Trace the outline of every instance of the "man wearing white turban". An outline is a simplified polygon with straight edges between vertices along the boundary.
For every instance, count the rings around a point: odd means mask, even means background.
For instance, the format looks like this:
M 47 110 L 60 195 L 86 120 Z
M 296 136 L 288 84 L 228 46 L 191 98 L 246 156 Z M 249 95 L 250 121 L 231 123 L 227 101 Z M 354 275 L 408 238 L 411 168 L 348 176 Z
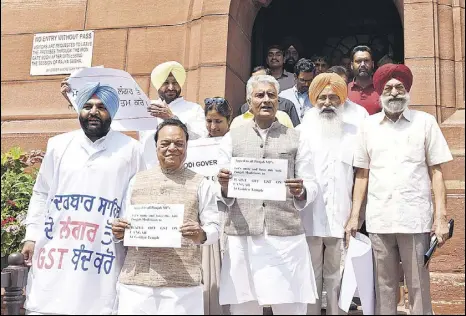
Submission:
M 148 109 L 152 116 L 157 117 L 159 125 L 164 120 L 172 118 L 176 118 L 183 122 L 188 128 L 189 138 L 192 140 L 207 137 L 208 133 L 205 124 L 205 115 L 202 107 L 198 104 L 186 100 L 181 96 L 182 88 L 186 80 L 186 72 L 182 65 L 175 61 L 170 61 L 161 64 L 154 68 L 151 74 L 151 81 L 153 85 L 157 90 L 159 95 L 159 99 L 151 101 L 151 105 Z M 144 131 L 139 133 L 141 142 L 144 146 L 145 159 L 148 166 L 152 166 L 157 163 L 155 155 L 155 143 L 152 141 L 155 134 L 155 130 L 151 131 Z
M 110 124 L 118 109 L 119 103 L 118 94 L 113 88 L 96 82 L 88 84 L 78 92 L 76 102 L 81 129 L 53 137 L 49 140 L 46 153 L 36 180 L 26 220 L 26 234 L 22 252 L 25 257 L 25 264 L 31 267 L 28 278 L 25 308 L 29 314 L 36 315 L 48 314 L 69 315 L 111 315 L 116 307 L 116 285 L 124 257 L 124 248 L 112 241 L 111 226 L 114 218 L 118 217 L 124 195 L 130 180 L 136 172 L 144 168 L 140 146 L 137 141 L 110 128 Z

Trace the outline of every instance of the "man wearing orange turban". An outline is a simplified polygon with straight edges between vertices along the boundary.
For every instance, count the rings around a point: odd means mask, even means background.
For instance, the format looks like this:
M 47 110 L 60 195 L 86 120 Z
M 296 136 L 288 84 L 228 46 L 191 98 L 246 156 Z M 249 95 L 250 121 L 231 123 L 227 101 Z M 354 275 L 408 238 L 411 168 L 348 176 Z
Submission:
M 327 298 L 326 315 L 336 315 L 340 314 L 338 303 L 341 279 L 340 266 L 342 259 L 342 248 L 344 247 L 345 225 L 350 216 L 353 181 L 353 174 L 352 160 L 357 127 L 343 115 L 347 98 L 347 86 L 345 80 L 335 73 L 322 73 L 315 77 L 309 88 L 309 95 L 314 108 L 307 111 L 301 124 L 296 128 L 309 137 L 316 177 L 319 187 L 316 199 L 300 213 L 311 257 L 319 297 L 322 298 L 323 283 L 325 283 Z M 312 315 L 321 314 L 321 299 L 317 299 L 315 304 L 308 304 L 308 314 Z
M 380 94 L 380 102 L 384 111 L 373 115 L 364 121 L 360 128 L 353 165 L 358 168 L 354 187 L 352 212 L 346 227 L 347 239 L 356 233 L 361 205 L 367 189 L 367 204 L 365 212 L 366 228 L 372 244 L 375 272 L 376 303 L 375 314 L 386 315 L 396 314 L 399 271 L 397 267 L 401 259 L 409 292 L 410 314 L 432 315 L 429 269 L 424 264 L 424 255 L 429 248 L 432 235 L 436 237 L 440 246 L 449 238 L 448 222 L 446 212 L 446 198 L 445 185 L 441 165 L 453 159 L 445 139 L 434 116 L 422 111 L 408 109 L 413 76 L 409 68 L 404 65 L 386 64 L 378 69 L 374 76 L 374 86 Z M 436 200 L 432 201 L 431 188 Z

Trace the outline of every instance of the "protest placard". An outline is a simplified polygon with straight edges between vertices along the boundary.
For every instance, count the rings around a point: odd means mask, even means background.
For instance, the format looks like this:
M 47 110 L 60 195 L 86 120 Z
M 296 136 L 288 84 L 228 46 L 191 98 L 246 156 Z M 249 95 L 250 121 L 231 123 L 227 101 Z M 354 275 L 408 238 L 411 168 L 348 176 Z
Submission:
M 184 204 L 137 204 L 131 206 L 129 210 L 129 219 L 131 228 L 125 232 L 124 243 L 125 246 L 143 247 L 158 247 L 181 248 L 181 234 L 180 229 L 183 223 L 184 213 Z
M 282 201 L 286 201 L 286 191 L 285 180 L 287 179 L 288 161 L 281 159 L 259 159 L 239 157 L 234 157 L 231 161 L 230 171 L 232 172 L 232 178 L 229 183 L 228 190 L 228 197 L 237 198 Z
M 61 32 L 55 33 L 40 33 L 34 35 L 30 72 L 31 76 L 44 75 L 69 74 L 76 70 L 87 67 L 91 67 L 93 49 L 94 31 L 90 30 L 84 31 Z
M 207 138 L 189 141 L 188 143 L 187 156 L 185 163 L 185 167 L 197 173 L 205 176 L 211 178 L 217 175 L 221 167 L 218 164 L 219 148 L 222 137 L 217 137 L 215 138 Z
M 145 94 L 130 74 L 124 71 L 116 69 L 97 67 L 91 67 L 82 69 L 75 72 L 69 77 L 68 82 L 72 90 L 67 95 L 75 109 L 77 110 L 77 106 L 75 101 L 79 90 L 89 82 L 99 82 L 113 87 L 118 93 L 120 101 L 120 106 L 111 126 L 114 130 L 123 131 L 131 131 L 152 130 L 157 128 L 157 119 L 148 113 L 147 108 L 150 104 L 150 100 Z

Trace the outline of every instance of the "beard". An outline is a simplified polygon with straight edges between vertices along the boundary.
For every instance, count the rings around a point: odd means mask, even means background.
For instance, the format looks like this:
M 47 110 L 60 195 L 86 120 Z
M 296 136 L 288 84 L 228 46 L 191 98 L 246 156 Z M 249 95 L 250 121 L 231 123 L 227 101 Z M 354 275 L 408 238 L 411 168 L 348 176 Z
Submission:
M 175 96 L 169 96 L 166 92 L 164 93 L 160 91 L 159 90 L 159 94 L 160 98 L 168 104 L 169 104 L 180 97 L 181 93 L 181 91 L 176 91 L 174 95 Z
M 92 117 L 97 119 L 101 121 L 100 122 L 99 126 L 89 126 L 89 117 L 85 118 L 81 116 L 79 116 L 79 120 L 81 127 L 88 138 L 100 138 L 106 136 L 110 128 L 111 123 L 111 119 L 105 120 L 101 120 L 103 119 L 96 117 Z
M 334 141 L 341 139 L 343 132 L 343 106 L 336 107 L 333 106 L 321 109 L 313 108 L 309 111 L 311 118 L 309 126 L 311 126 L 317 134 L 320 139 L 323 140 L 323 144 L 328 144 Z
M 381 95 L 380 98 L 380 102 L 385 112 L 389 114 L 401 114 L 408 106 L 410 102 L 410 96 L 407 92 L 405 95 L 401 96 L 394 97 L 390 96 L 385 96 Z
M 366 68 L 362 68 L 364 69 L 358 68 L 355 74 L 356 77 L 367 78 L 371 77 L 373 73 L 373 70 Z

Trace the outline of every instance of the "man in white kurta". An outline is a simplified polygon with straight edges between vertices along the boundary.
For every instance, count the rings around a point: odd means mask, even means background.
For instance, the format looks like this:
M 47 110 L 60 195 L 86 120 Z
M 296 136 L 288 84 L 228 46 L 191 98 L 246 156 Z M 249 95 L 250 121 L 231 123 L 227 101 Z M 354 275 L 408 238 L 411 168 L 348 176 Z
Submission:
M 53 137 L 49 140 L 46 153 L 37 178 L 27 215 L 25 243 L 23 250 L 27 264 L 31 266 L 28 278 L 25 307 L 29 314 L 108 315 L 113 313 L 116 302 L 116 284 L 123 260 L 124 254 L 122 247 L 112 242 L 111 223 L 121 210 L 121 202 L 131 177 L 143 167 L 140 145 L 137 141 L 121 133 L 108 128 L 118 108 L 118 94 L 114 89 L 94 83 L 89 85 L 79 92 L 77 101 L 82 129 Z
M 186 72 L 182 65 L 174 61 L 170 61 L 161 64 L 154 68 L 151 74 L 151 83 L 158 90 L 159 99 L 152 101 L 151 105 L 148 109 L 152 116 L 156 117 L 159 125 L 165 120 L 171 118 L 179 119 L 187 126 L 190 139 L 193 140 L 209 136 L 206 127 L 204 110 L 199 104 L 185 100 L 181 95 L 183 86 L 186 79 Z M 143 131 L 139 132 L 139 137 L 144 149 L 144 155 L 148 168 L 153 166 L 158 163 L 155 154 L 155 145 L 153 138 L 156 131 L 154 130 Z
M 225 230 L 227 241 L 221 273 L 220 290 L 220 305 L 231 305 L 231 314 L 236 315 L 246 314 L 261 315 L 263 305 L 271 305 L 275 315 L 305 315 L 308 303 L 314 303 L 317 296 L 310 256 L 298 212 L 315 199 L 317 188 L 313 167 L 311 148 L 304 137 L 294 130 L 285 127 L 276 121 L 275 116 L 278 106 L 279 83 L 272 76 L 259 76 L 250 78 L 247 88 L 247 94 L 255 120 L 240 128 L 231 130 L 222 140 L 220 152 L 220 164 L 228 164 L 233 157 L 241 157 L 249 150 L 248 158 L 271 158 L 288 160 L 287 202 L 234 199 L 227 198 L 228 184 L 231 174 L 229 170 L 223 168 L 218 175 L 225 203 L 229 206 L 226 216 Z
M 441 247 L 449 237 L 446 203 L 446 192 L 442 169 L 443 164 L 452 160 L 452 155 L 435 117 L 422 111 L 409 109 L 410 93 L 413 82 L 413 75 L 410 69 L 402 64 L 386 64 L 379 68 L 374 75 L 374 86 L 380 98 L 383 111 L 369 117 L 359 129 L 353 165 L 358 168 L 354 188 L 352 212 L 346 228 L 347 234 L 355 234 L 358 228 L 359 212 L 367 189 L 366 227 L 372 246 L 374 262 L 376 302 L 375 313 L 382 315 L 395 315 L 397 311 L 399 275 L 399 263 L 401 259 L 409 295 L 410 314 L 419 315 L 433 314 L 431 301 L 429 269 L 424 264 L 424 255 L 429 249 L 431 237 L 435 235 Z M 435 202 L 431 199 L 434 192 Z
M 353 182 L 353 169 L 352 165 L 357 127 L 353 124 L 347 122 L 344 113 L 344 101 L 347 95 L 346 83 L 338 75 L 331 73 L 323 73 L 316 77 L 310 87 L 309 93 L 315 107 L 306 113 L 306 122 L 298 126 L 302 133 L 309 135 L 319 189 L 316 199 L 304 210 L 300 213 L 302 220 L 311 254 L 318 292 L 321 297 L 324 282 L 327 296 L 326 315 L 332 315 L 339 314 L 338 302 L 344 254 L 344 244 L 345 226 L 350 214 Z M 309 304 L 308 309 L 308 314 L 313 315 L 321 313 L 321 300 L 317 300 L 316 304 Z
M 130 223 L 132 207 L 139 204 L 182 204 L 184 208 L 183 224 L 180 229 L 182 237 L 182 248 L 128 247 L 128 252 L 119 279 L 119 298 L 118 315 L 204 315 L 203 291 L 201 269 L 201 254 L 199 246 L 208 246 L 219 240 L 219 215 L 217 205 L 217 192 L 213 182 L 203 176 L 185 168 L 184 163 L 186 156 L 187 142 L 189 138 L 186 126 L 179 120 L 168 119 L 159 125 L 155 138 L 157 145 L 157 157 L 160 163 L 151 169 L 139 173 L 131 180 L 122 212 L 122 217 L 112 227 L 115 238 L 121 240 Z

